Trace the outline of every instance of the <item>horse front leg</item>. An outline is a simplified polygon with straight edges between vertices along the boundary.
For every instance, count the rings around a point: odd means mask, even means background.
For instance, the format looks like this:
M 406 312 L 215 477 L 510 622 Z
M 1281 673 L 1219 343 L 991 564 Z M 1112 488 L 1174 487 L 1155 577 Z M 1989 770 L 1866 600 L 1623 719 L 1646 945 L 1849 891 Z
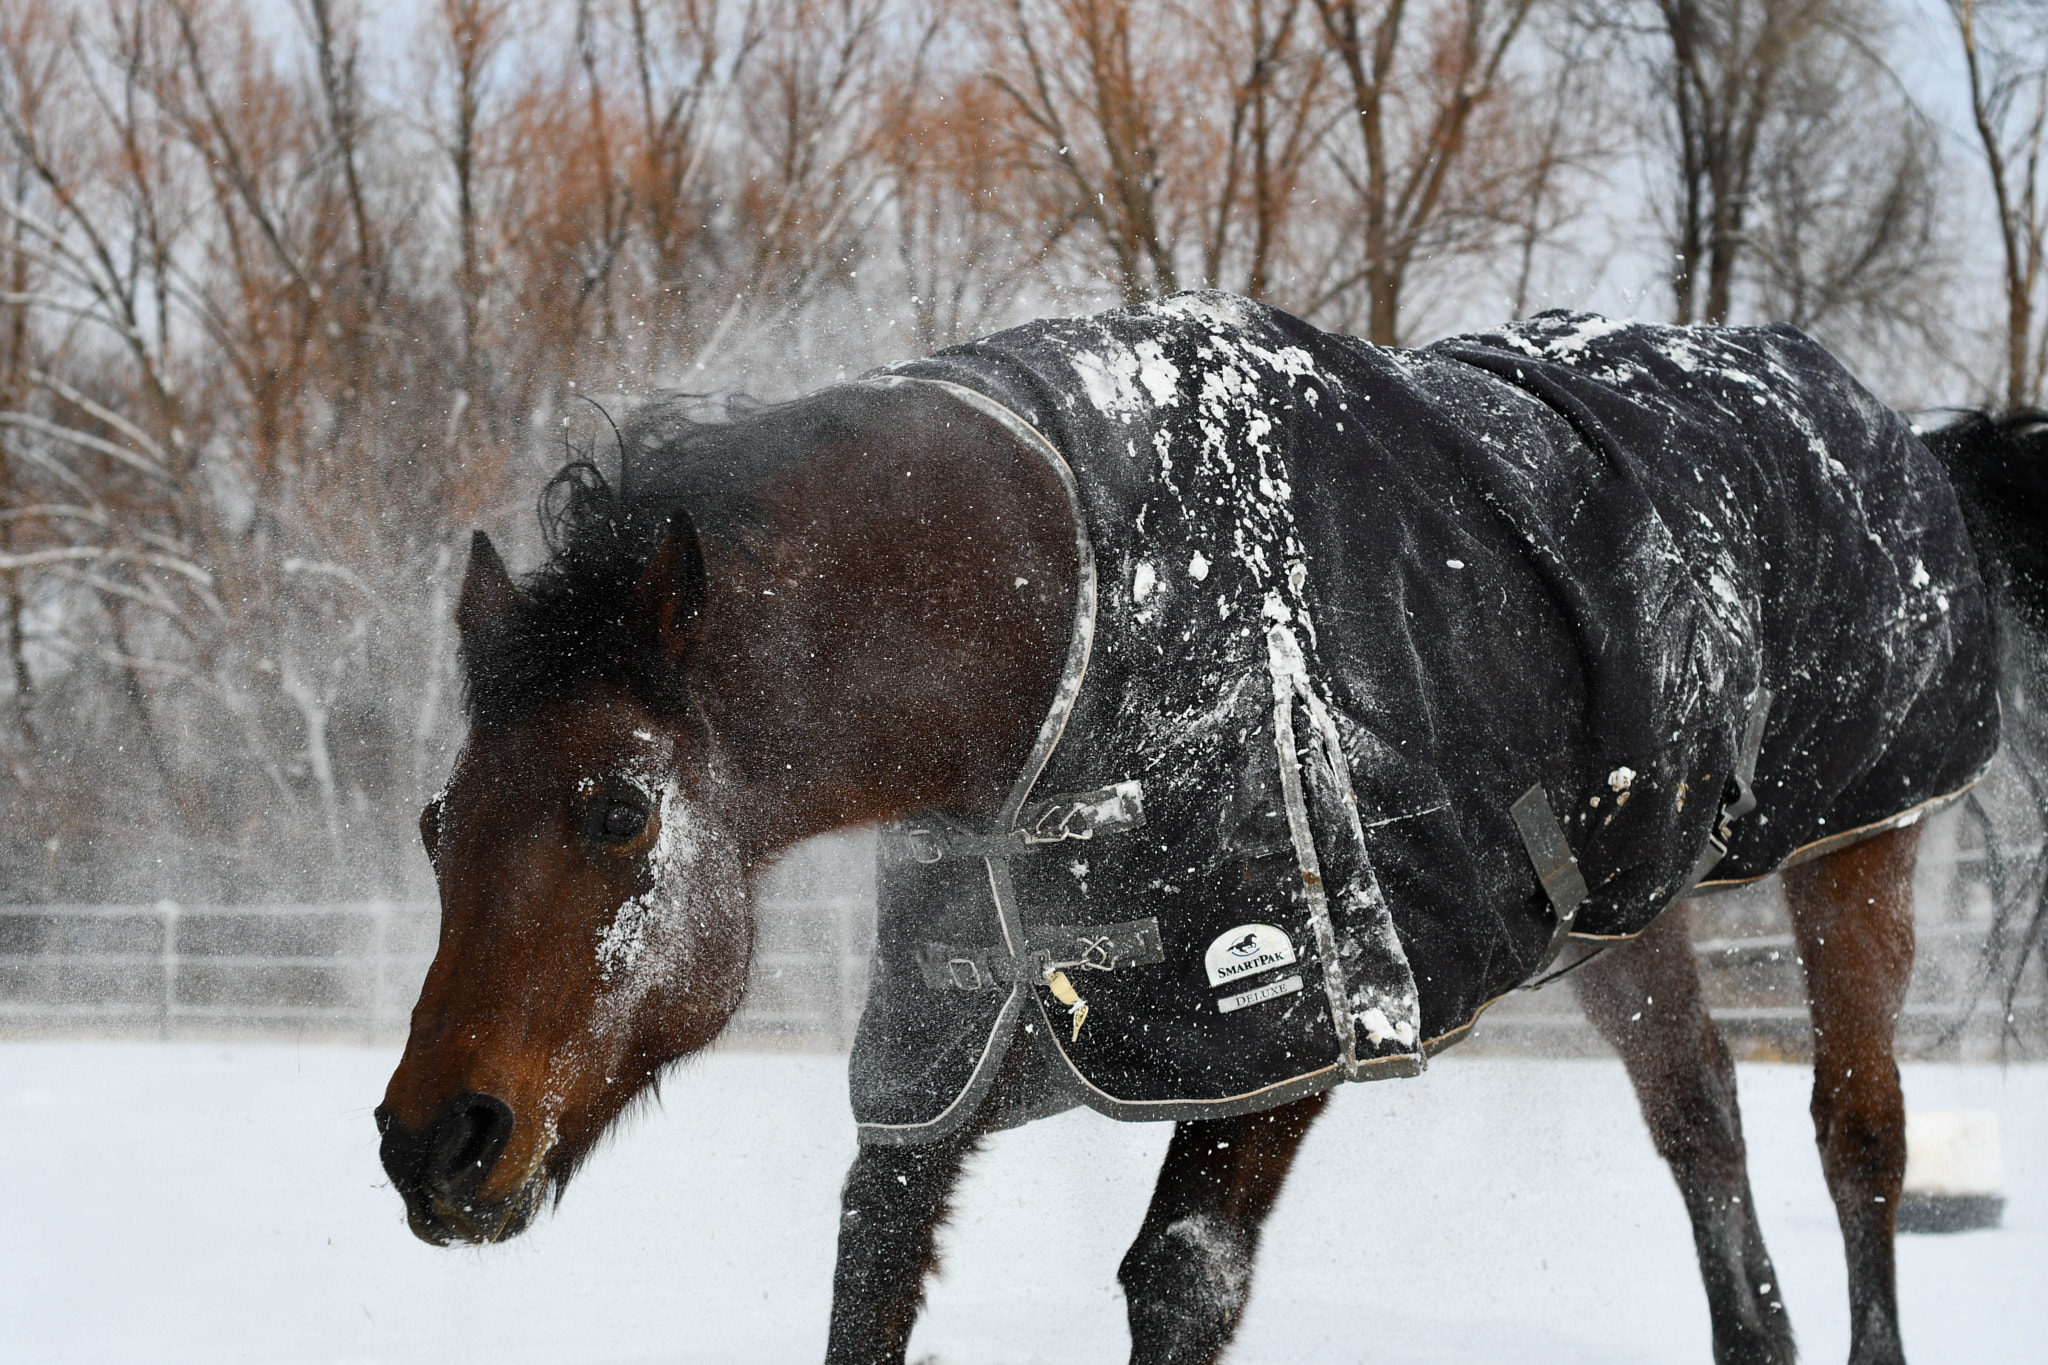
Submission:
M 1571 975 L 1574 992 L 1589 1018 L 1623 1059 L 1655 1146 L 1672 1171 L 1689 1214 L 1709 1307 L 1716 1365 L 1789 1365 L 1795 1358 L 1794 1339 L 1778 1279 L 1762 1238 L 1749 1183 L 1732 1058 L 1705 1008 L 1692 941 L 1690 902 L 1678 902 L 1637 939 L 1609 950 Z
M 1910 976 L 1915 948 L 1911 882 L 1919 829 L 1911 827 L 1878 835 L 1783 874 L 1796 937 L 1807 978 L 1815 1057 L 1811 1107 L 1825 1175 L 1844 1237 L 1851 1309 L 1851 1365 L 1902 1365 L 1904 1357 L 1898 1329 L 1894 1233 L 1905 1162 L 1904 1103 L 1893 1052 L 1895 1029 Z
M 902 1365 L 911 1332 L 924 1300 L 924 1282 L 937 1265 L 936 1233 L 946 1218 L 948 1201 L 966 1158 L 978 1144 L 979 1135 L 971 1129 L 948 1139 L 921 1146 L 862 1146 L 849 1171 L 842 1190 L 842 1208 L 827 1355 L 827 1365 Z
M 1178 1123 L 1140 1233 L 1120 1265 L 1118 1276 L 1126 1294 L 1134 1365 L 1205 1365 L 1216 1360 L 1237 1330 L 1248 1296 L 1259 1234 L 1310 1125 L 1326 1105 L 1327 1094 L 1317 1094 L 1257 1115 Z

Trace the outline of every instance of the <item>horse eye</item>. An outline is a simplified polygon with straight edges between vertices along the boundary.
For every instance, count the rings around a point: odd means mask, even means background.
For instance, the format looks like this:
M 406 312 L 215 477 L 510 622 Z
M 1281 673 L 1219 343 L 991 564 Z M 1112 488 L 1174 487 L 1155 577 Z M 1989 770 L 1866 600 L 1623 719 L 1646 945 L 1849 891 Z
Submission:
M 645 828 L 648 822 L 648 812 L 634 804 L 617 800 L 598 801 L 590 808 L 587 828 L 592 838 L 600 843 L 619 844 L 628 842 L 637 837 Z

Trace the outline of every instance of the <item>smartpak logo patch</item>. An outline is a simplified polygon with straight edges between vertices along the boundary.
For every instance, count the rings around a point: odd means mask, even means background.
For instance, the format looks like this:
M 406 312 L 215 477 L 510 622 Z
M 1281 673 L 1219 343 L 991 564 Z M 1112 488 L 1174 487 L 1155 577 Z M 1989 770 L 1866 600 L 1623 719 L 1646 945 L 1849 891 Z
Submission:
M 1288 935 L 1278 927 L 1268 924 L 1244 924 L 1226 931 L 1211 943 L 1205 954 L 1205 968 L 1210 986 L 1224 985 L 1297 961 L 1296 952 Z

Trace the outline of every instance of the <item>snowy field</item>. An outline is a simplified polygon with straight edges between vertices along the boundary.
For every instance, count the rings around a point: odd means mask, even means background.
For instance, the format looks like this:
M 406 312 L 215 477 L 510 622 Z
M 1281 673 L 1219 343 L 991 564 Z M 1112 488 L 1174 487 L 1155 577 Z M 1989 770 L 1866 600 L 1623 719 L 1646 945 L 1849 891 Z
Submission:
M 839 1059 L 723 1052 L 692 1064 L 585 1169 L 562 1208 L 519 1241 L 488 1249 L 433 1250 L 411 1239 L 377 1165 L 371 1116 L 395 1052 L 331 1047 L 0 1043 L 0 1359 L 10 1362 L 381 1363 L 817 1362 L 824 1342 L 837 1184 L 853 1147 Z M 1468 1059 L 1450 1055 L 1420 1079 L 1349 1088 L 1314 1132 L 1268 1232 L 1260 1277 L 1233 1362 L 1286 1362 L 1707 1362 L 1709 1331 L 1681 1205 L 1642 1130 L 1618 1064 Z M 953 1364 L 1120 1362 L 1128 1351 L 1114 1269 L 1144 1205 L 1168 1129 L 1072 1114 L 997 1138 L 973 1170 L 912 1357 Z M 2041 1361 L 2048 1336 L 2048 1067 L 1914 1067 L 1905 1076 L 1911 1106 L 1994 1109 L 2003 1118 L 2009 1207 L 2002 1231 L 1901 1239 L 1902 1297 L 1908 1352 L 1919 1363 Z M 1745 1066 L 1741 1082 L 1757 1198 L 1807 1361 L 1843 1360 L 1847 1328 L 1839 1242 L 1811 1140 L 1803 1068 Z

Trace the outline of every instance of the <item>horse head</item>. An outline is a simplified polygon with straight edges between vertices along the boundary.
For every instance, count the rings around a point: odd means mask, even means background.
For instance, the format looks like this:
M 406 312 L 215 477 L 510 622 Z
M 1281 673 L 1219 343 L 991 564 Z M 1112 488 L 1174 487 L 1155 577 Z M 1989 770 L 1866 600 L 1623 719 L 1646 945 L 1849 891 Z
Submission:
M 419 821 L 441 890 L 442 929 L 401 1060 L 377 1113 L 383 1161 L 417 1235 L 433 1243 L 494 1241 L 522 1230 L 610 1124 L 672 1062 L 709 1044 L 741 1005 L 752 953 L 751 873 L 800 838 L 923 809 L 990 809 L 1003 797 L 1043 717 L 1067 643 L 1078 557 L 1066 501 L 1043 460 L 996 423 L 938 393 L 836 390 L 750 421 L 685 433 L 646 477 L 654 490 L 630 502 L 586 465 L 570 465 L 550 487 L 567 494 L 568 512 L 542 505 L 553 555 L 520 583 L 478 532 L 456 612 L 470 726 L 449 780 Z M 680 429 L 660 412 L 626 428 L 625 445 L 638 450 L 649 428 Z M 735 467 L 752 480 L 734 493 Z
M 442 940 L 416 1010 L 411 1041 L 378 1112 L 382 1157 L 417 1234 L 428 1241 L 491 1240 L 519 1231 L 617 1113 L 671 1060 L 710 1042 L 739 1006 L 753 942 L 739 834 L 731 820 L 730 782 L 713 739 L 686 707 L 627 676 L 598 676 L 572 697 L 537 706 L 483 708 L 446 786 L 421 812 L 420 832 L 443 886 Z M 672 677 L 689 653 L 703 596 L 702 559 L 688 518 L 678 515 L 632 589 L 617 643 Z M 532 613 L 487 538 L 477 535 L 456 615 L 475 697 L 480 667 L 517 667 Z

